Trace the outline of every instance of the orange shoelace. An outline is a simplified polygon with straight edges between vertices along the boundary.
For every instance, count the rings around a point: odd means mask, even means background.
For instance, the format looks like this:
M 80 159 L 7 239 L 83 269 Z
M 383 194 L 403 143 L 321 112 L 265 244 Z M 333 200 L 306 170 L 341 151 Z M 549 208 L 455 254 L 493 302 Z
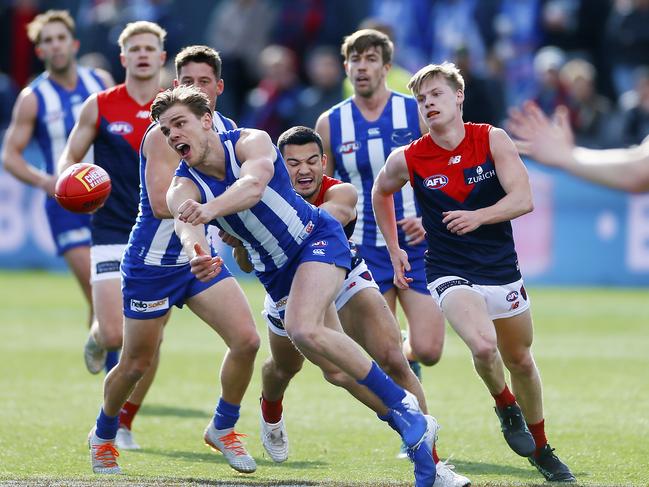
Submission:
M 223 442 L 224 446 L 227 450 L 231 451 L 238 456 L 247 454 L 244 446 L 241 442 L 239 438 L 241 437 L 245 437 L 248 435 L 238 433 L 233 430 L 232 432 L 220 437 L 220 441 Z
M 111 442 L 107 442 L 101 444 L 92 446 L 95 452 L 95 458 L 102 463 L 105 468 L 117 467 L 116 459 L 119 455 L 119 452 L 115 448 Z

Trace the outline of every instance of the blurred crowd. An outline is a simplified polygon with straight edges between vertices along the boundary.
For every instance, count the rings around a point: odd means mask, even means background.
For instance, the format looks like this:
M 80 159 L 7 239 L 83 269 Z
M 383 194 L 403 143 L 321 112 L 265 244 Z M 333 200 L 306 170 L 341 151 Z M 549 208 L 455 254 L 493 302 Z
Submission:
M 0 0 L 0 39 L 4 48 L 0 53 L 0 130 L 6 128 L 17 92 L 42 70 L 25 33 L 25 25 L 38 13 L 51 8 L 66 8 L 76 18 L 82 64 L 108 69 L 117 81 L 123 80 L 116 37 L 127 22 L 138 20 L 153 20 L 168 31 L 166 47 L 170 60 L 184 45 L 207 44 L 218 50 L 222 56 L 225 91 L 218 101 L 218 110 L 237 121 L 238 125 L 266 129 L 274 139 L 283 131 L 296 123 L 313 127 L 319 114 L 351 93 L 344 83 L 344 73 L 339 48 L 343 37 L 361 26 L 381 29 L 393 39 L 396 48 L 394 69 L 387 82 L 393 90 L 405 92 L 409 74 L 426 64 L 451 60 L 459 66 L 467 83 L 464 120 L 502 125 L 509 107 L 534 98 L 548 115 L 559 105 L 567 105 L 579 145 L 601 148 L 640 143 L 649 131 L 649 0 L 179 0 Z M 163 83 L 167 87 L 175 76 L 170 62 Z

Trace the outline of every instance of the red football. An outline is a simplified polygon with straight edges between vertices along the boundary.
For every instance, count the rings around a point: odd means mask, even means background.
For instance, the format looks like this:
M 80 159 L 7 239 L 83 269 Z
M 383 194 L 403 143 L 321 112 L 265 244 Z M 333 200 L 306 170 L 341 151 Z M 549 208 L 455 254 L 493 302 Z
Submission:
M 64 208 L 72 212 L 79 213 L 93 213 L 103 205 L 109 196 L 111 191 L 111 181 L 107 172 L 99 166 L 87 163 L 77 163 L 66 169 L 59 177 L 55 186 L 55 197 L 58 203 Z

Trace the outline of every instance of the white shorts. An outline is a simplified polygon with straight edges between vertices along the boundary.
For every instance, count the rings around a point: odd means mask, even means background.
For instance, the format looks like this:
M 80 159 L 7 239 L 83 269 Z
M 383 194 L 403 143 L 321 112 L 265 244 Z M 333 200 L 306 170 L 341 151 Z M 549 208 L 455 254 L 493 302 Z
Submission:
M 120 265 L 124 252 L 126 248 L 126 244 L 113 244 L 109 245 L 97 245 L 91 246 L 90 252 L 91 266 L 91 276 L 90 281 L 91 283 L 104 280 L 113 279 L 121 279 L 120 269 Z
M 509 284 L 501 285 L 483 285 L 475 284 L 462 277 L 456 276 L 447 276 L 437 279 L 428 285 L 428 290 L 441 308 L 443 300 L 447 295 L 455 290 L 461 289 L 465 289 L 473 291 L 481 295 L 485 300 L 489 316 L 491 320 L 515 316 L 529 309 L 530 305 L 530 299 L 524 286 L 523 279 L 517 281 Z
M 335 300 L 336 311 L 339 311 L 355 295 L 359 292 L 367 288 L 374 288 L 379 290 L 379 287 L 373 278 L 365 262 L 362 259 L 359 264 L 352 269 L 345 280 L 342 287 Z M 284 311 L 286 304 L 286 298 L 282 299 L 278 305 L 274 303 L 270 295 L 266 294 L 262 313 L 269 328 L 274 334 L 281 336 L 287 336 L 280 313 Z

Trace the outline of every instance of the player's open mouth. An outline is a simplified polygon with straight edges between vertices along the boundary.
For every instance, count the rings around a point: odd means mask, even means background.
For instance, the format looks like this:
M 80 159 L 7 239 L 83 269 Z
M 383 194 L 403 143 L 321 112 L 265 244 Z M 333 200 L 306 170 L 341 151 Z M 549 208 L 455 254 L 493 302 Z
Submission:
M 188 144 L 180 143 L 175 146 L 175 148 L 183 158 L 187 156 L 187 155 L 190 151 L 190 147 Z
M 439 115 L 440 112 L 438 111 L 433 110 L 428 112 L 427 113 L 427 118 L 430 118 L 434 116 Z
M 297 184 L 302 186 L 306 186 L 310 185 L 313 181 L 313 178 L 301 178 L 297 179 Z
M 146 68 L 150 67 L 150 64 L 148 63 L 138 63 L 137 66 L 139 68 Z

